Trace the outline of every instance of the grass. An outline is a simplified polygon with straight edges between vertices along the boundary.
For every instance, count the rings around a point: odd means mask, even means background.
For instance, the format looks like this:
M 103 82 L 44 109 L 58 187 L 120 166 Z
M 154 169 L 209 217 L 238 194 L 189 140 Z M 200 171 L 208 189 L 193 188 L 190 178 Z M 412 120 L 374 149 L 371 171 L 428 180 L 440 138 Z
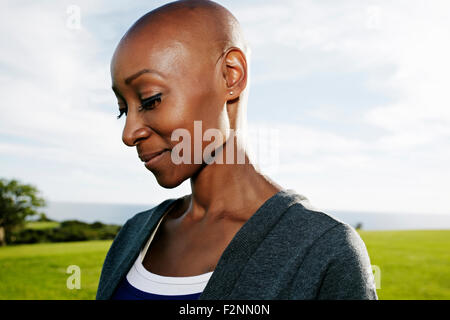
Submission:
M 0 299 L 94 299 L 96 292 L 102 265 L 111 241 L 98 241 L 21 245 L 0 248 Z M 377 291 L 380 299 L 450 299 L 450 230 L 434 231 L 360 231 L 361 236 L 365 242 L 371 258 L 372 265 L 378 265 L 381 270 L 381 288 Z M 78 265 L 81 270 L 81 290 L 67 290 L 66 281 L 69 276 L 66 272 L 68 265 Z
M 361 231 L 360 234 L 366 244 L 371 260 L 371 265 L 379 265 L 381 272 L 381 289 L 377 290 L 379 298 L 384 300 L 399 299 L 405 300 L 414 299 L 426 300 L 431 299 L 450 299 L 450 230 L 419 230 L 417 231 Z
M 13 246 L 0 248 L 0 299 L 82 299 L 95 299 L 97 287 L 102 265 L 108 249 L 111 244 L 111 240 L 93 241 L 62 243 L 51 243 Z M 78 265 L 81 270 L 81 289 L 69 290 L 66 285 L 67 278 L 72 274 L 65 273 L 69 265 Z

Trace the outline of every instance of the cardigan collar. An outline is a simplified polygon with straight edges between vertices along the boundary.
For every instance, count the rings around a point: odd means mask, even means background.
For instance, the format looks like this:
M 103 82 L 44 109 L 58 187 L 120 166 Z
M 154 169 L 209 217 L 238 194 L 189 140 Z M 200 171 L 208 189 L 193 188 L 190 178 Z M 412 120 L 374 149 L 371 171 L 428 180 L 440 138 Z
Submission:
M 231 293 L 247 261 L 256 250 L 268 233 L 288 209 L 291 206 L 297 202 L 306 200 L 306 198 L 296 193 L 291 189 L 282 189 L 262 204 L 257 210 L 244 224 L 235 235 L 222 254 L 210 279 L 199 299 L 203 300 L 226 299 Z M 109 299 L 120 282 L 126 275 L 137 257 L 142 247 L 146 242 L 162 216 L 178 199 L 171 198 L 152 209 L 148 217 L 138 233 L 134 242 L 135 245 L 129 247 L 128 252 L 125 252 L 121 261 L 112 273 L 115 275 L 105 286 L 101 295 Z
M 248 261 L 270 231 L 274 227 L 290 206 L 306 198 L 296 193 L 291 189 L 282 189 L 267 200 L 256 211 L 244 224 L 238 231 L 233 238 L 222 254 L 211 277 L 199 299 L 204 300 L 229 299 L 233 289 L 237 285 L 239 277 Z
M 122 252 L 120 260 L 113 268 L 113 270 L 109 271 L 109 281 L 104 286 L 97 296 L 101 299 L 110 299 L 119 283 L 120 283 L 129 271 L 140 252 L 142 246 L 146 242 L 153 231 L 162 215 L 178 200 L 172 198 L 164 201 L 157 206 L 149 210 L 148 211 L 148 215 L 144 223 L 141 227 L 138 232 L 135 233 L 135 239 L 133 239 L 132 243 L 126 247 L 125 252 Z M 122 227 L 125 228 L 126 224 Z

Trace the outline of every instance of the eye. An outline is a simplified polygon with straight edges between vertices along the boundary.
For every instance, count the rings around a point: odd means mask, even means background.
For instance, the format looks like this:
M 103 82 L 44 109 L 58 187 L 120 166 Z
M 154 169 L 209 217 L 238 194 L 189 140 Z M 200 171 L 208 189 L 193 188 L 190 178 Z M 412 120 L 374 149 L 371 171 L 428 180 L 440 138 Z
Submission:
M 127 109 L 125 108 L 121 108 L 123 109 L 119 109 L 120 113 L 117 117 L 118 120 L 124 113 L 126 116 L 127 112 Z
M 161 93 L 159 93 L 155 95 L 146 99 L 144 99 L 142 100 L 142 104 L 139 108 L 139 110 L 151 110 L 161 103 Z

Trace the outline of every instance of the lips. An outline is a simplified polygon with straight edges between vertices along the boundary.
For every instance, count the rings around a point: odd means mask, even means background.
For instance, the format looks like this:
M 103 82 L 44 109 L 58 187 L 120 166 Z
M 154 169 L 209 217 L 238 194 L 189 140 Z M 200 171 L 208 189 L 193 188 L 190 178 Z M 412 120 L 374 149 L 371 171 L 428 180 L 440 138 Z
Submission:
M 163 149 L 156 152 L 148 153 L 142 154 L 139 154 L 139 159 L 140 157 L 141 161 L 146 162 L 150 161 L 153 157 L 154 158 L 164 152 L 170 150 L 168 149 Z

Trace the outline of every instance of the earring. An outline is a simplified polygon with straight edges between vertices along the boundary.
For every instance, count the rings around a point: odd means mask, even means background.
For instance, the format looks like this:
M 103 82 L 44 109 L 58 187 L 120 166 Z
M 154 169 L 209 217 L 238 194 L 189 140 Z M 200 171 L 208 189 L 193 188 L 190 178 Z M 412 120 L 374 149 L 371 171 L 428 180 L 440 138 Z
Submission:
M 233 92 L 231 90 L 229 94 L 232 95 L 233 95 Z

